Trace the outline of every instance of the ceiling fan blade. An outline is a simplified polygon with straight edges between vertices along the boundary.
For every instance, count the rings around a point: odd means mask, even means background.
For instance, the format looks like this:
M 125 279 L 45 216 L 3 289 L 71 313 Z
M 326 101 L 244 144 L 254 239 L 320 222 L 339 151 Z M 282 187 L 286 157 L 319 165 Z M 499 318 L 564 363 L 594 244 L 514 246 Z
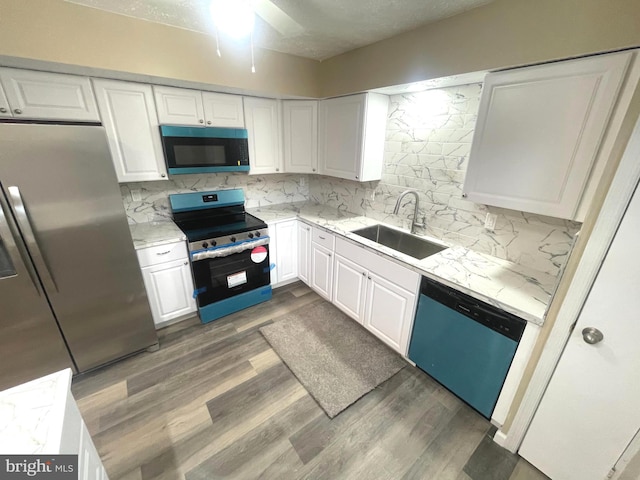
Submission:
M 304 28 L 281 9 L 270 1 L 268 0 L 253 0 L 252 4 L 256 13 L 261 17 L 281 34 L 285 37 L 290 37 L 298 35 L 304 32 Z

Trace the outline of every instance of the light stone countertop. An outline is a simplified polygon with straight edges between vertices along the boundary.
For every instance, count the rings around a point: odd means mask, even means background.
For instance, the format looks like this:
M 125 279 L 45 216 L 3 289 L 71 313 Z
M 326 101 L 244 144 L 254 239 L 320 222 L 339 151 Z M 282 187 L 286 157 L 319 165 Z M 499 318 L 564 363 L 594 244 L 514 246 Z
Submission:
M 165 221 L 163 222 L 154 222 L 131 224 L 129 226 L 134 246 L 136 250 L 171 243 L 182 241 L 186 240 L 186 236 L 177 226 L 173 221 Z
M 59 453 L 66 402 L 69 392 L 72 374 L 70 368 L 28 382 L 0 392 L 0 451 L 4 454 L 54 454 Z
M 383 222 L 330 207 L 309 202 L 283 204 L 246 208 L 248 212 L 268 223 L 298 218 L 308 223 L 319 226 L 351 240 L 378 254 L 391 259 L 419 273 L 538 325 L 542 325 L 547 308 L 556 287 L 557 277 L 501 259 L 457 246 L 452 247 L 425 259 L 419 260 L 386 247 L 352 233 L 356 229 Z M 136 249 L 184 240 L 184 233 L 172 222 L 155 222 L 130 225 Z M 447 245 L 442 241 L 426 237 L 436 243 Z
M 542 325 L 547 308 L 557 284 L 557 278 L 545 273 L 485 254 L 475 252 L 463 247 L 455 246 L 421 260 L 406 255 L 352 233 L 356 229 L 383 222 L 320 205 L 303 202 L 246 209 L 266 222 L 273 222 L 296 218 L 315 224 L 365 246 L 369 250 L 394 260 L 417 272 L 524 319 L 537 325 Z M 425 237 L 437 243 L 446 245 L 446 243 L 436 239 Z

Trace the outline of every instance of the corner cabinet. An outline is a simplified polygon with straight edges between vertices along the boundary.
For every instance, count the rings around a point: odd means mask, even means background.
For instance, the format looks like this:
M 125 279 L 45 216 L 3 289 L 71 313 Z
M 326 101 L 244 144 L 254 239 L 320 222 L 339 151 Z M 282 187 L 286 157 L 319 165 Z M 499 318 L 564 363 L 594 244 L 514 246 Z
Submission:
M 153 86 L 159 120 L 161 124 L 178 125 L 226 127 L 244 128 L 243 101 L 242 96 L 171 87 Z
M 311 256 L 311 226 L 301 221 L 298 221 L 298 246 L 297 250 L 298 258 L 298 276 L 301 281 L 310 286 Z
M 277 100 L 261 98 L 247 97 L 244 100 L 244 112 L 248 138 L 250 174 L 259 174 L 278 173 L 282 171 L 282 165 L 279 106 Z
M 285 100 L 283 103 L 284 171 L 290 173 L 316 173 L 318 166 L 318 101 L 308 100 Z
M 574 219 L 588 178 L 633 53 L 624 52 L 488 74 L 485 81 L 462 195 L 474 202 L 567 219 Z
M 89 78 L 79 76 L 9 68 L 0 68 L 0 82 L 5 93 L 0 92 L 0 117 L 12 117 L 16 118 L 89 122 L 99 122 L 100 120 Z
M 175 243 L 145 248 L 137 251 L 138 258 L 155 326 L 160 328 L 195 313 L 197 309 L 195 300 L 193 296 L 194 286 L 186 246 L 184 242 Z
M 163 180 L 168 179 L 160 136 L 158 119 L 156 114 L 152 86 L 143 84 L 99 79 L 94 79 L 93 83 L 100 113 L 106 132 L 117 176 L 119 182 L 129 182 Z
M 270 241 L 269 245 L 270 263 L 274 265 L 271 271 L 271 283 L 273 287 L 279 287 L 298 280 L 298 220 L 292 219 L 268 224 L 269 228 Z
M 357 181 L 369 181 L 381 179 L 385 136 L 388 108 L 388 97 L 381 94 L 366 93 L 324 100 L 319 102 L 318 148 L 319 152 L 319 173 L 325 175 Z

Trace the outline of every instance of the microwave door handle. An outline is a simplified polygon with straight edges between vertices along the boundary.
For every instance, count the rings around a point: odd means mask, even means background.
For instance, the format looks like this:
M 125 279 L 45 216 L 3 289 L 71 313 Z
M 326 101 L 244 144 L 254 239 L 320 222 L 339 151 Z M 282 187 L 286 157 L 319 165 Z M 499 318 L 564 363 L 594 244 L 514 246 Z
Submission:
M 29 259 L 23 262 L 19 255 L 18 247 L 8 223 L 7 216 L 4 210 L 4 206 L 0 199 L 0 239 L 4 244 L 8 255 L 15 268 L 16 265 L 24 264 L 32 282 L 37 294 L 41 296 L 41 290 L 36 273 Z M 10 277 L 5 277 L 8 278 L 15 277 L 13 275 Z
M 11 186 L 7 188 L 9 195 L 9 200 L 13 209 L 15 217 L 21 230 L 30 254 L 46 289 L 57 292 L 58 290 L 40 249 L 34 234 L 19 188 L 16 186 Z

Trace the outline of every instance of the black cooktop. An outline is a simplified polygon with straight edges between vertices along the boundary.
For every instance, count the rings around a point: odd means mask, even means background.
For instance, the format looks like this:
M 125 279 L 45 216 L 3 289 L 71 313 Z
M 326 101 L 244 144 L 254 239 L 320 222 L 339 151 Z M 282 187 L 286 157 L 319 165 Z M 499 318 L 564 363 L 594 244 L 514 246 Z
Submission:
M 222 218 L 218 217 L 207 217 L 183 219 L 178 218 L 174 218 L 175 223 L 185 234 L 189 242 L 193 242 L 255 230 L 267 228 L 267 224 L 258 218 L 246 212 L 242 212 L 231 216 L 228 215 Z

